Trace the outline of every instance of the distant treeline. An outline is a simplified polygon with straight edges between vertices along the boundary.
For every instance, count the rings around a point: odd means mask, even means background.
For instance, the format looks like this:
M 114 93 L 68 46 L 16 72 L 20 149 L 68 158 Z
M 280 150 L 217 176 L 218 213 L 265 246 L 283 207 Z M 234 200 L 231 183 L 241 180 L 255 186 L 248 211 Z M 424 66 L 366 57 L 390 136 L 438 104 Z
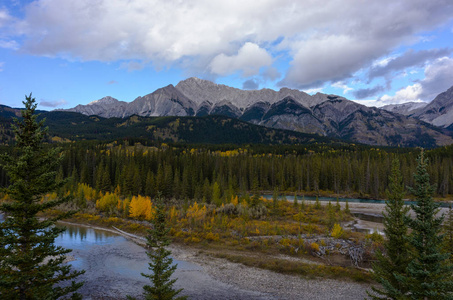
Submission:
M 213 189 L 220 187 L 221 196 L 226 200 L 239 193 L 256 193 L 264 191 L 294 192 L 310 194 L 326 194 L 353 195 L 359 197 L 385 198 L 392 157 L 399 156 L 405 186 L 413 186 L 413 175 L 416 167 L 416 159 L 420 149 L 376 148 L 364 146 L 350 145 L 334 147 L 329 145 L 291 146 L 249 146 L 242 148 L 231 146 L 193 146 L 181 145 L 171 146 L 164 144 L 157 147 L 123 143 L 98 144 L 90 142 L 64 144 L 64 159 L 57 176 L 61 178 L 72 177 L 68 187 L 72 184 L 85 183 L 101 191 L 115 191 L 123 196 L 138 195 L 156 196 L 159 190 L 167 198 L 203 200 L 210 203 Z M 429 171 L 432 182 L 436 187 L 436 197 L 446 197 L 453 194 L 453 145 L 426 151 L 430 160 Z M 4 186 L 8 184 L 4 171 L 0 170 L 0 184 Z

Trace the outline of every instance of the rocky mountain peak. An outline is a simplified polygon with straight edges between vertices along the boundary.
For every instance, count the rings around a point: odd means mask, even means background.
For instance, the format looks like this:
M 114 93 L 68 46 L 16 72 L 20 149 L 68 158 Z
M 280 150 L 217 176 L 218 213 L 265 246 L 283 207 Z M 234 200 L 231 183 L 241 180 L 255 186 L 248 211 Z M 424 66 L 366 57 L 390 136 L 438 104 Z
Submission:
M 93 101 L 87 104 L 88 105 L 103 105 L 116 104 L 120 102 L 120 101 L 110 96 L 106 96 L 98 100 Z

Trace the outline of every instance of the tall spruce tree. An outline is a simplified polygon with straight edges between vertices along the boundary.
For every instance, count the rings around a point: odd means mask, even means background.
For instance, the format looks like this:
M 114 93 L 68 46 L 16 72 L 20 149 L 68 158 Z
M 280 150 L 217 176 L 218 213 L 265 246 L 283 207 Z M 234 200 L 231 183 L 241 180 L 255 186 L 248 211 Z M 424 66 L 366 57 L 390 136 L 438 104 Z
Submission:
M 377 282 L 381 284 L 382 288 L 372 287 L 372 291 L 367 294 L 373 299 L 399 299 L 407 293 L 407 289 L 397 277 L 406 274 L 406 268 L 411 259 L 410 256 L 410 247 L 407 240 L 408 228 L 406 223 L 409 207 L 405 206 L 403 199 L 405 192 L 402 176 L 400 170 L 400 163 L 398 159 L 392 160 L 392 170 L 389 179 L 389 190 L 387 190 L 387 197 L 386 206 L 383 215 L 384 231 L 386 238 L 384 244 L 384 252 L 376 252 L 376 261 L 373 265 L 374 276 Z
M 413 299 L 453 299 L 453 295 L 452 266 L 449 260 L 449 253 L 442 252 L 442 246 L 444 237 L 441 233 L 444 216 L 437 217 L 439 204 L 433 201 L 432 195 L 435 189 L 430 183 L 429 175 L 427 171 L 427 160 L 423 150 L 417 160 L 418 164 L 414 175 L 415 187 L 409 190 L 416 196 L 416 204 L 410 206 L 415 213 L 415 219 L 408 219 L 408 224 L 412 232 L 409 237 L 409 243 L 413 248 L 412 259 L 407 268 L 405 275 L 398 276 L 409 291 L 408 296 Z
M 451 204 L 450 205 L 447 216 L 444 226 L 444 235 L 445 233 L 444 242 L 444 251 L 448 253 L 450 253 L 450 261 L 453 262 L 453 208 Z
M 66 213 L 44 220 L 38 219 L 38 213 L 46 211 L 70 200 L 68 197 L 51 200 L 43 200 L 43 196 L 63 186 L 66 182 L 55 180 L 58 168 L 62 158 L 58 148 L 44 149 L 43 142 L 47 129 L 43 129 L 44 121 L 37 122 L 35 112 L 36 107 L 35 100 L 30 94 L 24 102 L 26 108 L 22 112 L 23 121 L 19 122 L 16 118 L 14 129 L 16 136 L 15 152 L 18 156 L 2 155 L 3 165 L 8 174 L 11 184 L 6 190 L 12 200 L 1 204 L 0 209 L 6 216 L 4 222 L 0 224 L 0 299 L 57 299 L 63 296 L 70 296 L 77 299 L 80 295 L 73 293 L 83 285 L 72 280 L 84 272 L 70 270 L 71 266 L 63 263 L 65 259 L 65 255 L 72 251 L 55 245 L 54 241 L 64 229 L 54 226 L 57 220 L 69 217 L 73 212 Z
M 164 248 L 170 246 L 170 242 L 168 235 L 170 229 L 167 227 L 165 209 L 160 194 L 159 194 L 155 203 L 155 215 L 151 222 L 152 226 L 152 229 L 148 230 L 147 241 L 147 245 L 150 250 L 146 253 L 151 260 L 149 264 L 149 269 L 153 274 L 147 274 L 141 273 L 141 275 L 151 280 L 152 284 L 143 286 L 145 299 L 164 300 L 177 299 L 182 300 L 187 298 L 184 296 L 177 296 L 183 289 L 175 290 L 173 286 L 177 279 L 170 279 L 171 276 L 177 268 L 177 265 L 173 264 L 173 260 L 170 256 L 172 251 Z

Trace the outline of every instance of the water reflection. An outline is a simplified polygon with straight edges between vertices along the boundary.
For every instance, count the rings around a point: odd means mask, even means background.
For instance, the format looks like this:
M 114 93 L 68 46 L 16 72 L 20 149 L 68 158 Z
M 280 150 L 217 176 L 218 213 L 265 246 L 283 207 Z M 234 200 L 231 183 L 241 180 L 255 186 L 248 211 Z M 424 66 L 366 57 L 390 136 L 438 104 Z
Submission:
M 122 237 L 112 233 L 108 231 L 98 230 L 81 226 L 68 225 L 64 224 L 64 226 L 66 229 L 55 241 L 56 244 L 62 246 L 66 248 L 77 249 L 83 249 L 95 245 L 103 245 L 107 244 L 114 243 L 116 239 L 123 239 Z

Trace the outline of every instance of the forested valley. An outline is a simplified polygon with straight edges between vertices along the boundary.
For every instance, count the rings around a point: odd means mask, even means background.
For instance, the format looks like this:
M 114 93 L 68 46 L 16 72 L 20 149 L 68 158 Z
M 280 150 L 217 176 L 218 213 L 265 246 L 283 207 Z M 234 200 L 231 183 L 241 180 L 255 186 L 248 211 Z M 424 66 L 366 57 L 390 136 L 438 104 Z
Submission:
M 67 182 L 58 190 L 43 196 L 40 202 L 54 201 L 62 197 L 70 197 L 70 201 L 40 216 L 49 218 L 66 211 L 79 211 L 66 220 L 71 222 L 117 229 L 143 237 L 158 214 L 158 199 L 162 199 L 165 206 L 165 218 L 169 226 L 168 235 L 174 243 L 196 249 L 209 256 L 281 273 L 313 278 L 327 278 L 373 284 L 377 279 L 365 268 L 371 268 L 386 244 L 383 236 L 376 231 L 367 233 L 357 232 L 348 228 L 355 220 L 347 203 L 332 202 L 321 204 L 316 197 L 388 199 L 389 186 L 392 186 L 392 165 L 397 160 L 403 187 L 416 186 L 417 159 L 423 150 L 415 148 L 386 148 L 351 144 L 335 145 L 316 144 L 306 145 L 219 145 L 148 143 L 142 140 L 121 140 L 110 142 L 84 141 L 54 144 L 49 141 L 43 147 L 49 149 L 61 147 L 61 162 L 55 180 Z M 453 145 L 423 151 L 428 159 L 427 169 L 436 200 L 450 201 L 453 194 Z M 6 188 L 10 183 L 4 169 L 0 170 L 0 185 Z M 453 213 L 449 214 L 446 233 L 453 235 Z M 453 244 L 444 239 L 443 253 L 451 252 Z M 12 200 L 11 195 L 3 192 L 0 196 L 4 204 Z M 415 201 L 415 195 L 404 191 L 399 196 Z M 14 157 L 13 149 L 3 145 L 2 151 Z M 306 201 L 304 196 L 315 196 L 317 201 Z M 282 254 L 294 257 L 289 261 L 278 256 Z M 289 194 L 295 198 L 293 202 L 284 200 Z M 272 194 L 271 201 L 263 198 L 263 194 Z M 307 258 L 316 263 L 306 263 Z
M 326 145 L 276 146 L 250 145 L 241 147 L 230 145 L 218 146 L 188 145 L 171 145 L 145 146 L 139 142 L 117 141 L 110 143 L 82 142 L 64 144 L 64 159 L 57 174 L 59 178 L 71 178 L 65 189 L 72 191 L 79 184 L 85 184 L 101 192 L 113 192 L 122 196 L 135 196 L 139 195 L 155 197 L 159 191 L 166 198 L 193 200 L 216 204 L 227 203 L 232 196 L 259 193 L 272 193 L 276 190 L 282 193 L 305 195 L 317 195 L 350 196 L 364 198 L 385 199 L 392 158 L 398 158 L 401 163 L 401 170 L 405 186 L 412 186 L 417 157 L 421 150 L 406 148 L 379 148 L 357 145 L 334 146 Z M 430 161 L 429 168 L 432 183 L 436 185 L 435 196 L 439 198 L 446 198 L 453 193 L 453 145 L 426 151 Z M 3 169 L 0 174 L 0 185 L 5 186 L 9 183 Z M 219 199 L 213 199 L 213 189 L 217 190 L 216 195 Z

